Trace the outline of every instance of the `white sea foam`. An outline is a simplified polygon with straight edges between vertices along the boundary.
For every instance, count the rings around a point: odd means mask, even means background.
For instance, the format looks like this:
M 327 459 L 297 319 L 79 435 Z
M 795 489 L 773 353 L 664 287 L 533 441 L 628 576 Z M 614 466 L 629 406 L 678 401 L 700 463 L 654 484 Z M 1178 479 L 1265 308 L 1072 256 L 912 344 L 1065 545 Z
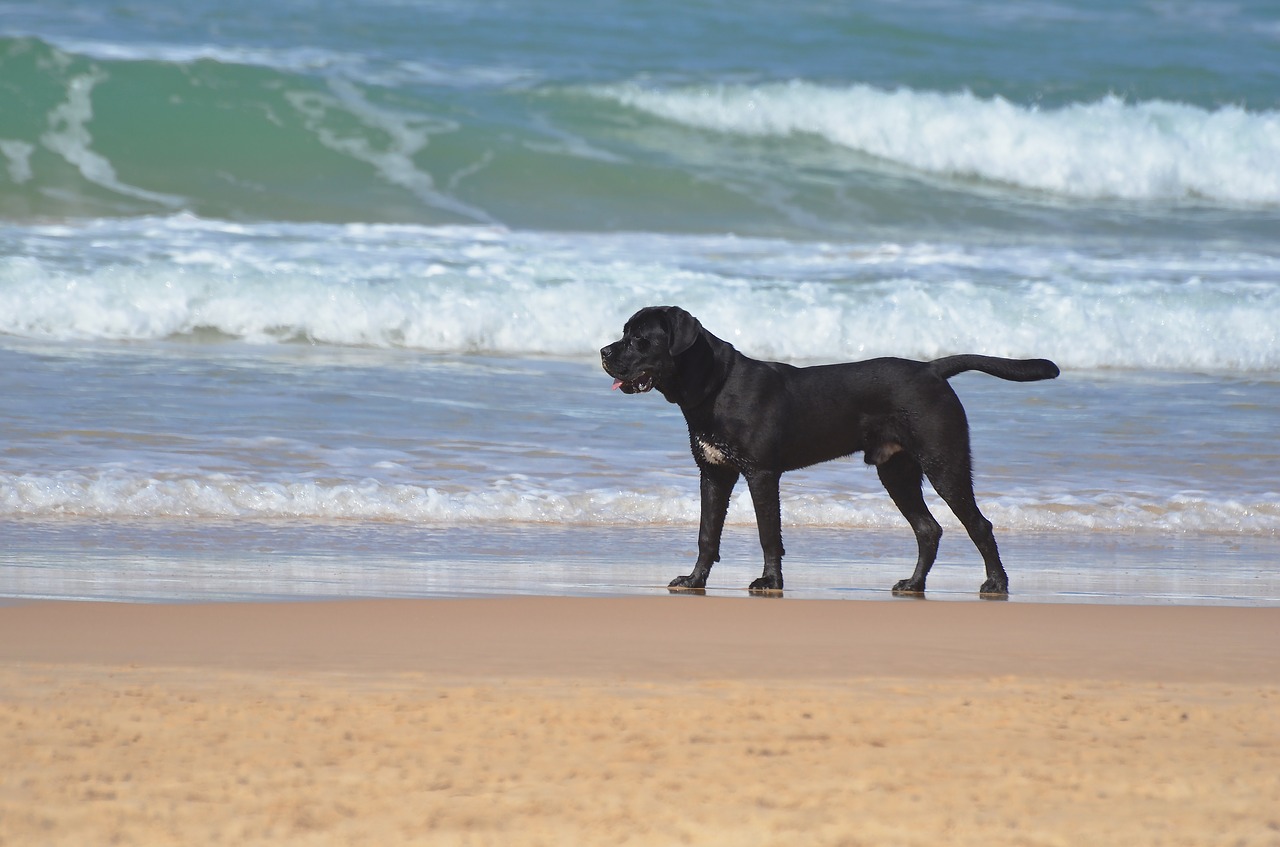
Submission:
M 594 87 L 592 93 L 674 122 L 731 134 L 780 137 L 805 134 L 932 175 L 985 180 L 1069 197 L 1138 200 L 1207 200 L 1238 204 L 1276 205 L 1280 196 L 1280 111 L 1249 111 L 1229 105 L 1211 111 L 1165 100 L 1131 103 L 1117 97 L 1047 109 L 1019 105 L 999 97 L 982 98 L 969 93 L 942 93 L 903 89 L 888 91 L 865 85 L 834 87 L 796 81 L 769 85 L 727 85 L 667 89 L 631 84 Z
M 0 139 L 0 154 L 6 159 L 6 170 L 9 180 L 15 184 L 21 184 L 31 181 L 33 174 L 30 162 L 30 158 L 35 149 L 33 145 L 21 141 L 10 139 Z
M 328 485 L 308 480 L 269 482 L 222 474 L 184 477 L 158 477 L 108 470 L 50 474 L 0 474 L 0 517 L 124 519 L 137 518 L 300 520 L 322 522 L 354 520 L 442 524 L 471 524 L 515 522 L 584 525 L 647 524 L 697 525 L 699 507 L 696 492 L 683 488 L 558 490 L 528 478 L 496 481 L 484 488 L 451 490 L 367 479 Z M 1274 492 L 1245 500 L 1199 493 L 1104 493 L 1088 495 L 1007 494 L 983 499 L 983 510 L 1002 532 L 1179 532 L 1272 535 L 1280 532 L 1280 497 Z M 786 526 L 903 530 L 902 518 L 882 492 L 789 495 L 783 494 L 783 513 Z M 743 490 L 735 495 L 727 521 L 732 525 L 754 525 L 750 496 Z M 947 531 L 964 533 L 945 507 L 937 503 L 935 513 Z
M 798 361 L 845 360 L 888 354 L 926 359 L 959 352 L 1051 357 L 1065 367 L 1264 371 L 1280 370 L 1280 260 L 1273 256 L 1206 252 L 1114 255 L 1028 246 L 959 247 L 942 244 L 821 245 L 744 239 L 631 235 L 561 236 L 472 227 L 444 228 L 220 224 L 178 216 L 140 221 L 108 221 L 82 227 L 27 227 L 0 232 L 0 333 L 39 339 L 155 340 L 212 332 L 254 343 L 290 341 L 439 351 L 589 357 L 617 335 L 624 319 L 639 306 L 669 302 L 689 308 L 711 330 L 753 356 Z
M 87 126 L 92 116 L 92 89 L 107 78 L 104 72 L 96 70 L 90 73 L 74 76 L 69 80 L 66 100 L 53 109 L 47 117 L 48 129 L 40 138 L 42 144 L 78 169 L 86 180 L 115 193 L 170 207 L 179 207 L 183 202 L 182 198 L 139 188 L 120 181 L 110 161 L 92 149 L 92 139 Z

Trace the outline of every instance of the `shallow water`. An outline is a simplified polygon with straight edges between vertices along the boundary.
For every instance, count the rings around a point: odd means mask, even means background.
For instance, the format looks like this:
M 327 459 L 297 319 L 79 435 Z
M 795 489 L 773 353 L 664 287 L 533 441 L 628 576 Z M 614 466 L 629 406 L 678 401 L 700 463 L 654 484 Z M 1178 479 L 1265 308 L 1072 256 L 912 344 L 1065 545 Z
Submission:
M 695 550 L 695 526 L 566 527 L 542 525 L 452 526 L 324 525 L 284 522 L 190 526 L 90 522 L 56 525 L 6 521 L 0 525 L 8 544 L 1 596 L 30 599 L 77 599 L 143 602 L 306 600 L 370 597 L 454 598 L 489 595 L 658 596 L 667 593 L 665 582 L 690 568 Z M 1034 533 L 1001 536 L 1001 549 L 1011 580 L 1010 602 L 1231 605 L 1256 606 L 1280 604 L 1280 578 L 1272 564 L 1276 551 L 1274 541 L 1217 537 Z M 899 530 L 792 528 L 787 531 L 786 599 L 920 601 L 893 596 L 889 586 L 912 571 L 914 543 L 906 526 Z M 947 535 L 926 599 L 936 601 L 977 601 L 982 561 L 959 531 Z M 752 527 L 731 527 L 726 531 L 723 561 L 715 567 L 706 595 L 747 597 L 746 584 L 760 572 L 758 547 Z
M 9 413 L 3 498 L 5 550 L 0 592 L 12 596 L 74 596 L 170 600 L 363 595 L 451 596 L 478 593 L 624 593 L 657 591 L 692 561 L 697 519 L 697 477 L 678 412 L 655 395 L 625 398 L 593 364 L 559 360 L 421 356 L 401 352 L 278 347 L 248 355 L 229 345 L 128 348 L 22 344 L 5 351 L 0 387 L 8 397 L 40 385 L 20 414 Z M 1275 471 L 1269 416 L 1280 386 L 1266 381 L 1182 375 L 1069 372 L 1055 382 L 1021 386 L 972 375 L 955 380 L 970 412 L 979 500 L 994 523 L 1019 599 L 1268 603 L 1277 600 Z M 911 570 L 914 541 L 871 471 L 857 457 L 786 475 L 783 487 L 790 596 L 874 597 Z M 947 533 L 930 596 L 970 596 L 980 579 L 977 555 L 943 504 L 930 500 Z M 738 590 L 760 566 L 746 485 L 734 496 L 724 562 L 715 571 L 714 590 Z M 1211 418 L 1215 427 L 1197 432 L 1188 422 Z

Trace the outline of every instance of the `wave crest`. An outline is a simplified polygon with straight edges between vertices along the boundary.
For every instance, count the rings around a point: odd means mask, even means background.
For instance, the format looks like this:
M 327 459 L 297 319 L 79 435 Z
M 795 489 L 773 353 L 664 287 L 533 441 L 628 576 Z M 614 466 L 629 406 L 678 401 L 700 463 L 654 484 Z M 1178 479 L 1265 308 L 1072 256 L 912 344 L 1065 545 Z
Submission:
M 832 143 L 921 172 L 953 178 L 977 179 L 1074 198 L 1169 201 L 1204 200 L 1253 205 L 1280 205 L 1280 112 L 1252 112 L 1230 105 L 1212 111 L 1168 101 L 1129 103 L 1115 96 L 1052 109 L 1022 106 L 999 97 L 985 99 L 969 93 L 924 92 L 907 89 L 887 91 L 864 85 L 829 87 L 803 81 L 753 86 L 729 85 L 673 89 L 650 88 L 633 83 L 592 88 L 591 93 L 667 120 L 714 131 L 751 136 L 817 135 Z
M 345 482 L 265 481 L 230 475 L 156 477 L 119 470 L 90 473 L 0 474 L 0 518 L 50 518 L 228 520 L 378 521 L 454 525 L 505 523 L 596 525 L 646 524 L 697 525 L 699 507 L 694 491 L 667 487 L 630 492 L 608 489 L 561 491 L 531 479 L 494 481 L 482 488 L 451 490 L 368 479 Z M 1171 498 L 1164 492 L 1099 493 L 1095 495 L 1044 495 L 1031 492 L 984 499 L 984 512 L 1004 532 L 1196 532 L 1272 535 L 1280 532 L 1280 509 L 1271 493 L 1253 501 L 1219 497 L 1201 492 L 1183 492 Z M 788 526 L 900 530 L 903 519 L 882 492 L 783 496 L 783 510 Z M 754 516 L 748 493 L 741 491 L 734 497 L 727 520 L 732 525 L 753 526 Z M 954 518 L 942 507 L 935 512 L 946 529 L 963 532 Z
M 754 357 L 804 362 L 850 360 L 886 355 L 925 359 L 966 352 L 1053 359 L 1066 368 L 1270 371 L 1280 369 L 1274 328 L 1280 323 L 1276 257 L 1235 252 L 1114 253 L 1033 246 L 868 245 L 630 234 L 592 236 L 510 232 L 481 226 L 444 228 L 296 225 L 231 225 L 177 216 L 79 227 L 0 228 L 0 329 L 0 333 L 41 340 L 158 340 L 176 338 L 414 349 L 434 352 L 589 357 L 616 337 L 624 319 L 640 306 L 663 303 L 684 305 L 712 331 Z

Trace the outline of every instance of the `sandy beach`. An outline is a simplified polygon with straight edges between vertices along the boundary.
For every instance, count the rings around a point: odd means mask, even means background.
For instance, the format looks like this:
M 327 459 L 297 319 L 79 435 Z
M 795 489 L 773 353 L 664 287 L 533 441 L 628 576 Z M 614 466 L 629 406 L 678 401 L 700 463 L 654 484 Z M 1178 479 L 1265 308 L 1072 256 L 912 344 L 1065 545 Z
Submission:
M 555 598 L 178 605 L 31 603 L 0 607 L 0 844 L 296 844 L 1135 845 L 1280 845 L 1280 609 L 913 602 L 802 601 L 680 597 Z
M 1280 847 L 1280 2 L 993 2 L 987 0 L 845 3 L 136 0 L 0 0 L 0 847 L 616 847 Z M 617 391 L 603 356 L 640 308 L 679 307 L 698 324 L 663 313 Z M 892 595 L 920 558 L 916 466 L 925 503 L 944 531 L 925 600 Z M 1013 595 L 1002 603 L 977 596 L 993 551 L 963 496 L 966 451 L 975 501 L 993 529 Z M 785 597 L 751 597 L 747 588 L 777 556 L 769 470 L 784 466 L 777 507 L 785 546 Z M 723 514 L 724 533 L 705 593 L 671 595 L 666 586 L 712 552 L 707 531 Z M 702 518 L 709 462 L 742 470 L 726 507 Z M 792 369 L 856 362 L 865 379 Z

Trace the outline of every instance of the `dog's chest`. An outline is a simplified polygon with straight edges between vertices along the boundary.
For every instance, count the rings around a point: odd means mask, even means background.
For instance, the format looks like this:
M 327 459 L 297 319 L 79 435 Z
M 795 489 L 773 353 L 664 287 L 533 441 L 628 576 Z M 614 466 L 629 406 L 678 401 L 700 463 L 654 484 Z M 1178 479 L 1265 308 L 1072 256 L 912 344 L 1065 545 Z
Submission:
M 718 439 L 699 434 L 691 434 L 692 451 L 699 464 L 722 466 L 742 467 L 741 458 L 733 447 Z

